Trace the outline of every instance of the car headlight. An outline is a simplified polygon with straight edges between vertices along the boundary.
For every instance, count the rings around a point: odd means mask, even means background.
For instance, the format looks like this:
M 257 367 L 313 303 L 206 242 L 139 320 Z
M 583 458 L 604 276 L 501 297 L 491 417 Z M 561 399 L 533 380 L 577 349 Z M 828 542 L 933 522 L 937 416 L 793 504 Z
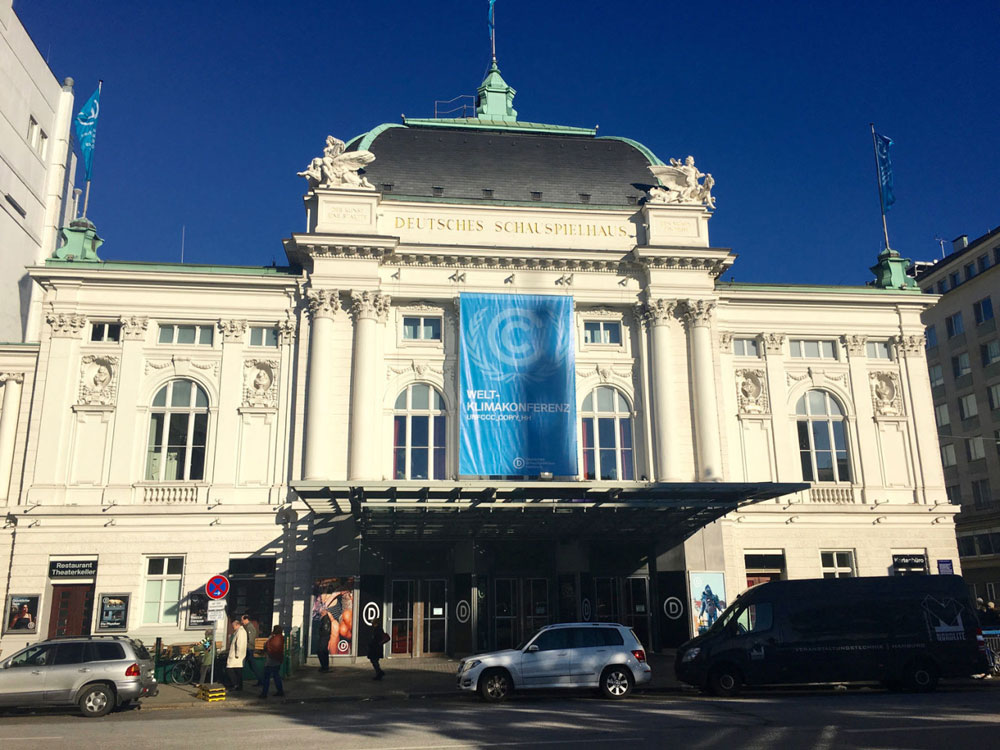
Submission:
M 694 647 L 685 652 L 682 657 L 681 661 L 684 663 L 694 660 L 700 653 L 700 647 Z
M 481 660 L 473 659 L 465 663 L 464 672 L 467 672 L 481 664 Z

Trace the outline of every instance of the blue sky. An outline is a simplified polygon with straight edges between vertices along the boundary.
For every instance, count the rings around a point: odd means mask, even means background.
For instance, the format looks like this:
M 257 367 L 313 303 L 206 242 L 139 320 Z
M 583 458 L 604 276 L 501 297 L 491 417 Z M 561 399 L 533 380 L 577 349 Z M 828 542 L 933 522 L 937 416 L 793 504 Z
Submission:
M 715 175 L 718 208 L 710 224 L 712 245 L 732 248 L 740 257 L 727 278 L 758 282 L 864 284 L 883 241 L 868 122 L 892 137 L 897 202 L 888 216 L 891 244 L 905 256 L 929 261 L 941 253 L 935 237 L 979 236 L 1000 223 L 1000 10 L 995 2 L 724 2 L 701 3 L 496 0 L 498 58 L 504 78 L 518 91 L 514 104 L 523 120 L 590 127 L 599 123 L 601 135 L 629 136 L 649 146 L 662 160 L 694 154 L 700 168 Z M 100 253 L 104 259 L 178 261 L 183 225 L 186 262 L 264 265 L 285 262 L 281 239 L 304 229 L 303 180 L 295 175 L 320 151 L 327 133 L 346 139 L 386 121 L 433 115 L 434 100 L 476 91 L 489 61 L 486 0 L 327 2 L 192 2 L 15 0 L 16 11 L 57 77 L 74 77 L 78 109 L 104 78 L 90 214 L 106 241 Z

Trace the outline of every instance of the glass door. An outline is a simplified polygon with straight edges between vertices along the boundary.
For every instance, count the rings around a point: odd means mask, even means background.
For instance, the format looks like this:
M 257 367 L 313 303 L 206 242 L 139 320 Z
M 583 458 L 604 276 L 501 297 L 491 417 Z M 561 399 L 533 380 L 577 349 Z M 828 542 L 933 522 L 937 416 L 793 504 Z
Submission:
M 616 578 L 610 577 L 594 578 L 595 594 L 595 622 L 617 622 L 619 610 L 618 582 Z
M 526 636 L 529 636 L 550 622 L 549 615 L 548 580 L 543 578 L 530 578 L 524 580 L 524 596 Z
M 442 579 L 431 579 L 423 582 L 424 595 L 422 625 L 423 632 L 422 637 L 423 654 L 439 654 L 445 652 L 447 640 L 447 590 L 446 581 Z
M 496 649 L 513 648 L 518 642 L 518 632 L 517 621 L 519 610 L 517 599 L 518 590 L 517 579 L 509 578 L 496 578 L 494 589 L 494 618 L 496 638 Z
M 649 632 L 650 628 L 648 593 L 648 579 L 644 577 L 630 577 L 625 580 L 625 607 L 623 624 L 631 627 L 645 648 L 650 648 Z
M 398 579 L 391 582 L 391 620 L 390 624 L 391 650 L 391 655 L 411 655 L 413 651 L 413 628 L 414 580 Z

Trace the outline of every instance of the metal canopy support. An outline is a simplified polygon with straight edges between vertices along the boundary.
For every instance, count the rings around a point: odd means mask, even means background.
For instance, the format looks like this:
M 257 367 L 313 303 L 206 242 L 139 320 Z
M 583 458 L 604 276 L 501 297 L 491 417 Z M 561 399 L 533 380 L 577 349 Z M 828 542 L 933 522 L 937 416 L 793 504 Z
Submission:
M 502 540 L 552 538 L 570 539 L 625 538 L 638 542 L 679 543 L 707 524 L 743 506 L 807 489 L 807 483 L 607 483 L 499 482 L 437 483 L 401 482 L 362 485 L 315 482 L 295 482 L 292 487 L 313 511 L 320 515 L 353 517 L 366 541 L 407 540 L 442 541 L 468 538 Z

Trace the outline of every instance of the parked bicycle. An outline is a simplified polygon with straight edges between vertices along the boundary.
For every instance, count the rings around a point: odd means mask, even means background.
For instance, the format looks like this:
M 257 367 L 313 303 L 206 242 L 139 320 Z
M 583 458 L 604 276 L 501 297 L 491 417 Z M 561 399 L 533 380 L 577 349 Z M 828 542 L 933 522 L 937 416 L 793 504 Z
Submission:
M 165 671 L 165 681 L 177 684 L 191 684 L 199 673 L 201 662 L 201 656 L 193 651 L 177 657 L 170 662 Z

